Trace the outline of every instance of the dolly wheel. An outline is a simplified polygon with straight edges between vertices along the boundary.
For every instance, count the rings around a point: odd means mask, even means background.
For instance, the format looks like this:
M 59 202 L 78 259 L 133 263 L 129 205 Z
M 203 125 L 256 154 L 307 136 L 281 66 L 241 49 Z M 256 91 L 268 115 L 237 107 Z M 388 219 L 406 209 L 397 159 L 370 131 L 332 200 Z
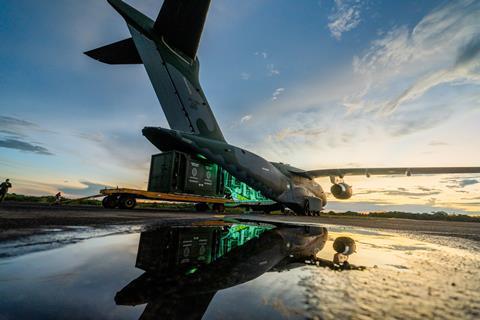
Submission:
M 217 203 L 213 204 L 213 211 L 220 212 L 218 213 L 223 213 L 225 211 L 225 207 L 224 204 L 220 203 Z
M 136 200 L 134 197 L 130 196 L 121 196 L 119 200 L 119 207 L 123 209 L 133 209 L 136 205 Z
M 196 203 L 195 206 L 195 210 L 198 212 L 205 212 L 209 210 L 209 207 L 207 203 Z
M 104 199 L 102 200 L 102 204 L 104 208 L 111 209 L 115 209 L 113 208 L 117 207 L 118 203 L 117 197 L 112 195 L 111 195 L 104 197 Z

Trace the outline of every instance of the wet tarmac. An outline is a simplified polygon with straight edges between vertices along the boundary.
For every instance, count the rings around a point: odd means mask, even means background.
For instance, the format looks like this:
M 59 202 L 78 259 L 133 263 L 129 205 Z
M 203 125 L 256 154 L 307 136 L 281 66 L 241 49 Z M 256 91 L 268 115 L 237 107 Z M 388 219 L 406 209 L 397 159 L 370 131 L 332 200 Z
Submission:
M 102 228 L 74 227 L 51 230 L 45 234 L 31 237 L 25 243 L 4 242 L 0 250 L 9 253 L 0 258 L 0 319 L 227 319 L 368 319 L 478 319 L 480 315 L 480 242 L 467 239 L 406 232 L 399 232 L 313 223 L 280 222 L 275 219 L 202 219 L 171 220 L 145 225 Z M 336 253 L 331 244 L 342 236 L 355 240 L 356 252 L 349 256 L 347 263 L 333 262 Z M 25 249 L 36 244 L 40 246 L 31 250 Z
M 214 212 L 198 213 L 192 210 L 188 211 L 184 208 L 142 209 L 128 210 L 114 209 L 108 210 L 95 206 L 70 205 L 66 206 L 53 206 L 45 204 L 14 202 L 4 202 L 0 207 L 0 242 L 10 240 L 51 233 L 51 231 L 60 229 L 71 230 L 73 226 L 99 228 L 115 225 L 120 226 L 141 225 L 157 223 L 167 220 L 198 219 L 210 219 L 220 216 Z M 231 214 L 225 215 L 232 218 L 274 220 L 280 222 L 330 224 L 334 225 L 384 229 L 465 238 L 480 241 L 480 223 L 449 221 L 439 221 L 385 218 L 374 218 L 343 216 L 328 216 L 322 215 L 318 217 L 278 215 L 267 215 L 259 213 L 239 214 Z

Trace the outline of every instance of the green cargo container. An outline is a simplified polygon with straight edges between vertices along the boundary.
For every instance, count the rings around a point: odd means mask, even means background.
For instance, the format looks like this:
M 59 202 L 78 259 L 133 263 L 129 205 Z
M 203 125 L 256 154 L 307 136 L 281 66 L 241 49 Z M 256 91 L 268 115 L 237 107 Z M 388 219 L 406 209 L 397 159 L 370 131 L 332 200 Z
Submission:
M 224 174 L 224 192 L 229 195 L 229 197 L 239 202 L 244 201 L 248 202 L 253 201 L 264 201 L 269 200 L 264 196 L 263 196 L 261 192 L 256 190 L 252 188 L 246 184 L 240 181 L 225 171 Z
M 154 192 L 175 193 L 182 193 L 209 196 L 229 197 L 237 201 L 264 201 L 268 199 L 259 192 L 246 184 L 240 181 L 217 165 L 207 160 L 200 156 L 191 155 L 177 151 L 170 151 L 152 156 L 151 163 L 148 187 L 148 191 Z
M 273 226 L 266 225 L 261 226 L 233 224 L 228 226 L 212 227 L 163 227 L 153 230 L 145 231 L 141 233 L 139 246 L 137 254 L 136 267 L 146 271 L 161 273 L 194 271 L 197 269 L 192 269 L 212 262 L 222 257 L 235 248 L 243 245 L 252 239 L 260 237 L 261 234 L 273 228 Z
M 206 195 L 215 195 L 219 194 L 223 197 L 223 189 L 220 184 L 219 178 L 221 177 L 222 171 L 218 166 L 205 160 L 201 159 L 190 158 L 186 164 L 184 191 L 186 193 Z
M 218 228 L 179 228 L 163 227 L 156 230 L 144 232 L 141 232 L 139 248 L 137 254 L 136 267 L 146 271 L 159 272 L 184 271 L 196 266 L 212 262 L 214 252 L 212 252 L 218 237 Z
M 183 153 L 173 151 L 171 152 L 167 152 L 155 155 L 152 154 L 148 187 L 148 191 L 155 192 L 161 192 L 170 193 L 181 192 L 185 177 L 185 168 L 186 158 Z
M 210 196 L 219 196 L 223 197 L 224 193 L 223 186 L 223 172 L 220 167 L 204 159 L 177 151 L 170 151 L 152 156 L 151 163 L 148 187 L 148 191 L 154 192 L 177 193 L 181 193 Z

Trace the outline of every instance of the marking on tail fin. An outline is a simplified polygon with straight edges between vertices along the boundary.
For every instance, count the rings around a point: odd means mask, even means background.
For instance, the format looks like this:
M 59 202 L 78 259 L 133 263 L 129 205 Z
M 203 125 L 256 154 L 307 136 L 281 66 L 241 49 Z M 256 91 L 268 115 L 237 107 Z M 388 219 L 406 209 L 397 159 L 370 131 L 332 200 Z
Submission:
M 187 56 L 193 61 L 195 59 L 199 44 L 204 25 L 210 4 L 210 0 L 165 0 L 154 24 L 153 28 L 158 35 L 162 36 L 169 45 Z
M 185 63 L 189 65 L 191 65 L 193 60 L 188 61 L 188 60 L 183 57 L 178 51 L 169 46 L 167 42 L 165 41 L 163 37 L 161 39 L 163 44 L 175 55 Z
M 202 91 L 198 82 L 198 64 L 193 65 L 186 64 L 182 58 L 177 54 L 173 55 L 171 49 L 163 45 L 163 40 L 156 43 L 142 34 L 131 25 L 129 28 L 137 48 L 169 124 L 172 129 L 197 134 L 204 137 L 221 141 L 225 141 L 220 129 Z

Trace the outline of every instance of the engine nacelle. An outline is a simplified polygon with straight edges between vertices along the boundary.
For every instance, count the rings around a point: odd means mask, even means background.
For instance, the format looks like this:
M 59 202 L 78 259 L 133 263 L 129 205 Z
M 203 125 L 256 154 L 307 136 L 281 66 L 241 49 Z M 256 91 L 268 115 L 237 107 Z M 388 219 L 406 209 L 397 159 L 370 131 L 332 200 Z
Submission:
M 342 182 L 343 183 L 339 183 L 332 185 L 331 190 L 331 192 L 335 198 L 344 200 L 347 199 L 351 198 L 353 191 L 351 186 L 347 184 Z

